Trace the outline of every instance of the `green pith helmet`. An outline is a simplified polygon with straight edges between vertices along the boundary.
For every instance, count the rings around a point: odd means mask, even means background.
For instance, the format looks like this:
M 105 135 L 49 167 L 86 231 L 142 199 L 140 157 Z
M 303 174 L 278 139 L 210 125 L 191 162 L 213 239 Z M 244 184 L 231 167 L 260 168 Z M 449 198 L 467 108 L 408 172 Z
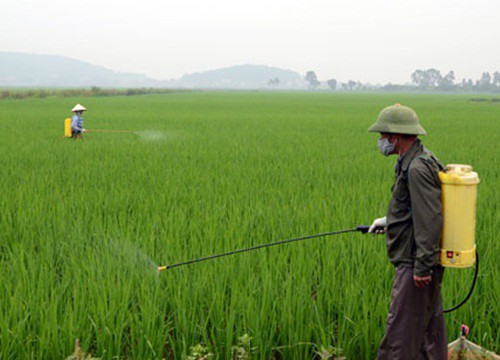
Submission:
M 375 124 L 372 125 L 368 130 L 368 132 L 393 133 L 415 135 L 426 135 L 424 128 L 420 125 L 418 117 L 414 110 L 408 107 L 397 104 L 396 103 L 395 105 L 384 108 L 380 113 Z

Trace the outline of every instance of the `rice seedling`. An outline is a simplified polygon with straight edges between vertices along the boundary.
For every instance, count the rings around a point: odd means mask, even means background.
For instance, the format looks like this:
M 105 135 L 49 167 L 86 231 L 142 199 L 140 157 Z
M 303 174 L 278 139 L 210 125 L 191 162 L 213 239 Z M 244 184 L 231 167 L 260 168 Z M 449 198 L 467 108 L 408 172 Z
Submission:
M 288 238 L 352 228 L 385 213 L 395 159 L 378 155 L 375 135 L 365 132 L 382 107 L 398 102 L 414 107 L 429 134 L 422 141 L 445 163 L 471 163 L 480 176 L 476 235 L 481 264 L 477 288 L 466 306 L 446 316 L 449 341 L 454 339 L 462 322 L 471 326 L 470 340 L 499 353 L 499 269 L 495 257 L 498 252 L 499 210 L 498 129 L 499 103 L 473 102 L 461 95 L 282 93 L 237 93 L 211 92 L 85 98 L 85 127 L 99 129 L 130 129 L 136 132 L 119 134 L 88 133 L 81 142 L 62 138 L 63 122 L 77 98 L 9 99 L 0 101 L 0 157 L 2 164 L 0 207 L 0 358 L 64 358 L 73 353 L 76 338 L 83 353 L 102 359 L 174 359 L 192 355 L 200 343 L 206 356 L 223 359 L 245 356 L 257 358 L 309 359 L 316 357 L 374 358 L 382 336 L 388 309 L 393 270 L 388 261 L 383 238 L 351 233 L 259 250 L 158 273 L 156 267 Z M 473 274 L 470 270 L 447 270 L 443 284 L 445 308 L 454 305 L 465 295 Z

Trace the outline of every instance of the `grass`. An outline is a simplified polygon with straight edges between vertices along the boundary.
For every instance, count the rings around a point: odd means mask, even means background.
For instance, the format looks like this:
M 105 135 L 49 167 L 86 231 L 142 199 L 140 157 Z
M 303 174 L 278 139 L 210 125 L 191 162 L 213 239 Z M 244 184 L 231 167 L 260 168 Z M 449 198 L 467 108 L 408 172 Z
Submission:
M 231 358 L 239 339 L 246 334 L 251 338 L 254 358 L 309 359 L 328 348 L 348 358 L 374 358 L 383 333 L 388 309 L 393 270 L 388 261 L 383 238 L 348 234 L 268 249 L 156 273 L 157 266 L 287 238 L 354 227 L 384 214 L 389 199 L 395 158 L 385 158 L 377 152 L 375 135 L 365 132 L 383 106 L 398 102 L 414 107 L 429 135 L 422 140 L 445 163 L 471 163 L 480 176 L 476 238 L 482 264 L 475 294 L 463 308 L 446 316 L 449 342 L 456 338 L 462 322 L 471 327 L 469 339 L 499 353 L 499 268 L 494 255 L 498 254 L 499 210 L 498 129 L 499 103 L 470 101 L 467 95 L 279 93 L 243 93 L 209 92 L 85 99 L 85 128 L 134 130 L 133 134 L 87 133 L 82 141 L 62 139 L 63 121 L 78 98 L 9 100 L 0 101 L 0 157 L 2 164 L 0 207 L 0 358 L 63 358 L 72 354 L 77 337 L 84 352 L 100 358 L 163 359 L 183 358 L 198 344 L 219 359 Z M 464 297 L 473 276 L 470 270 L 447 270 L 443 286 L 445 307 L 450 307 Z

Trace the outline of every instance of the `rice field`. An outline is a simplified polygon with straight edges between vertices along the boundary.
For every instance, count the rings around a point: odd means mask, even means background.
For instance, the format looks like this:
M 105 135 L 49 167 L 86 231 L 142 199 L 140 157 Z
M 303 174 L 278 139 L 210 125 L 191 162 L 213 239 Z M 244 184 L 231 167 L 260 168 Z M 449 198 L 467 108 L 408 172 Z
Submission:
M 446 316 L 449 343 L 458 337 L 460 324 L 471 327 L 469 339 L 494 352 L 500 352 L 500 273 L 498 264 L 500 220 L 499 174 L 500 102 L 472 102 L 469 95 L 201 92 L 121 97 L 52 98 L 0 101 L 0 359 L 63 359 L 73 354 L 77 338 L 84 353 L 103 359 L 159 359 L 208 358 L 303 359 L 322 358 L 373 359 L 384 332 L 393 273 L 385 251 L 384 238 L 352 233 L 290 244 L 158 272 L 158 266 L 289 238 L 351 228 L 384 215 L 389 199 L 396 157 L 385 158 L 377 152 L 376 135 L 366 131 L 383 107 L 398 102 L 415 108 L 429 135 L 422 140 L 444 163 L 471 163 L 480 176 L 476 237 L 481 262 L 478 283 L 471 299 L 462 308 Z M 467 293 L 474 270 L 446 270 L 443 285 L 445 308 L 458 303 Z M 63 138 L 63 122 L 78 101 L 86 107 L 84 127 L 93 130 L 132 130 L 128 133 L 85 133 L 82 142 Z

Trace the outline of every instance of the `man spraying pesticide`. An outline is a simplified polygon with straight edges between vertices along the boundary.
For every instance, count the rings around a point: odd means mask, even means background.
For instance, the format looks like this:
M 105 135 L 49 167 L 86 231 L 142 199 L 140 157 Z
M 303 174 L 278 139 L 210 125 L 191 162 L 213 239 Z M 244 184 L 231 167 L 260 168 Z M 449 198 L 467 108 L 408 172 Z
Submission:
M 455 310 L 467 301 L 474 287 L 478 269 L 477 264 L 474 280 L 468 295 L 459 305 L 444 311 L 442 305 L 441 286 L 444 270 L 443 266 L 460 268 L 472 266 L 476 260 L 476 255 L 474 240 L 477 175 L 469 165 L 448 165 L 446 169 L 434 155 L 426 149 L 417 137 L 426 134 L 415 112 L 410 108 L 397 104 L 382 110 L 375 124 L 369 128 L 369 132 L 379 132 L 378 149 L 386 156 L 398 154 L 394 183 L 387 216 L 375 220 L 371 226 L 359 226 L 355 228 L 283 240 L 174 264 L 157 267 L 160 271 L 272 246 L 310 239 L 359 231 L 363 233 L 386 233 L 388 255 L 395 268 L 392 297 L 385 335 L 379 348 L 378 359 L 446 359 L 447 353 L 446 329 L 443 313 Z
M 70 137 L 76 139 L 82 139 L 82 133 L 86 131 L 83 127 L 83 120 L 82 116 L 83 112 L 87 110 L 85 107 L 80 104 L 76 104 L 71 111 L 75 113 L 71 119 L 69 130 L 70 130 Z M 65 127 L 65 136 L 69 136 L 68 127 L 68 120 L 66 120 Z
M 375 124 L 367 131 L 380 133 L 378 147 L 383 156 L 398 155 L 398 159 L 395 169 L 395 179 L 386 217 L 375 219 L 369 230 L 370 233 L 386 233 L 386 240 L 389 259 L 395 267 L 391 304 L 387 321 L 385 335 L 379 347 L 378 359 L 412 359 L 421 358 L 441 360 L 447 358 L 447 346 L 446 331 L 442 305 L 441 286 L 444 270 L 443 266 L 455 266 L 454 254 L 463 255 L 460 259 L 473 256 L 472 262 L 460 267 L 471 266 L 475 259 L 475 246 L 473 242 L 473 236 L 475 220 L 475 186 L 478 182 L 477 174 L 471 172 L 471 167 L 465 168 L 461 165 L 448 165 L 449 175 L 443 165 L 431 152 L 426 149 L 417 137 L 427 133 L 420 124 L 416 113 L 408 107 L 397 104 L 382 110 Z M 466 251 L 458 251 L 454 238 L 468 237 L 462 230 L 449 232 L 460 220 L 460 211 L 465 209 L 455 209 L 457 205 L 465 206 L 469 213 L 462 217 L 463 223 L 472 224 L 472 240 L 471 249 Z M 462 194 L 456 193 L 452 198 L 463 200 L 461 204 L 447 203 L 450 199 L 449 194 L 458 190 L 444 187 L 453 184 L 467 190 L 473 189 L 474 193 Z M 448 249 L 439 250 L 442 236 L 443 240 L 441 247 L 452 246 Z
M 64 137 L 78 139 L 82 139 L 82 132 L 100 132 L 123 133 L 129 133 L 134 132 L 129 130 L 89 130 L 83 128 L 83 120 L 82 116 L 83 112 L 87 110 L 85 107 L 80 104 L 76 104 L 71 111 L 75 113 L 72 118 L 67 118 L 64 123 Z

